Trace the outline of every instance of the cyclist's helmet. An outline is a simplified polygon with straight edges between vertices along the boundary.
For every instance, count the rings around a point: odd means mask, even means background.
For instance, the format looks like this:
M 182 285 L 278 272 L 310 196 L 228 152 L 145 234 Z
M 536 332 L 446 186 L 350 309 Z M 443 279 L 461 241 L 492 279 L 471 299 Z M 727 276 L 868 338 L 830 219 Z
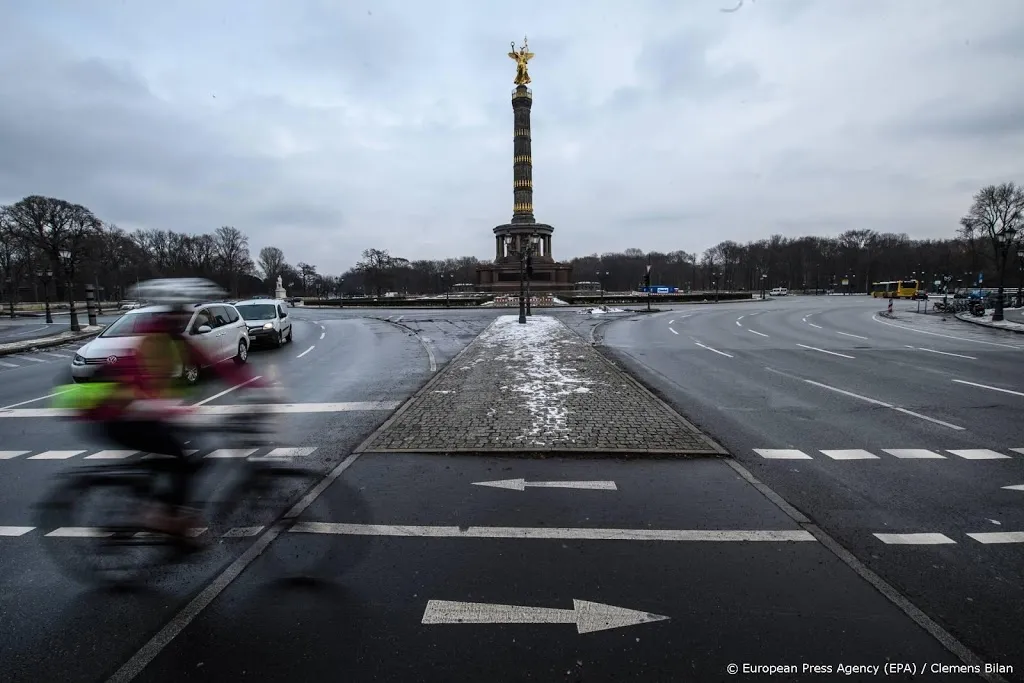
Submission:
M 128 292 L 129 297 L 156 305 L 162 305 L 178 308 L 194 304 L 223 299 L 227 294 L 220 286 L 209 280 L 202 278 L 164 278 L 144 281 L 130 288 Z
M 190 315 L 195 304 L 224 299 L 226 292 L 213 281 L 201 278 L 165 278 L 144 281 L 129 288 L 128 296 L 136 300 L 144 301 L 151 305 L 164 306 L 168 307 L 167 312 L 156 317 L 147 332 L 179 332 Z

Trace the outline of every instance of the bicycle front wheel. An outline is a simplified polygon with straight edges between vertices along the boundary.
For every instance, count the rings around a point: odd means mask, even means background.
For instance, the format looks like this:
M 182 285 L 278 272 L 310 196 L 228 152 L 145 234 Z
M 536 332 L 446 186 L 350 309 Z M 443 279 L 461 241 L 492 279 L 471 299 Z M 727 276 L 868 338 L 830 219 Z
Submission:
M 140 516 L 148 501 L 146 482 L 136 477 L 113 476 L 78 476 L 60 483 L 39 506 L 39 526 L 48 531 L 42 541 L 48 553 L 63 572 L 85 583 L 116 584 L 134 583 L 151 575 L 156 568 L 166 564 L 171 549 L 166 536 L 149 532 L 140 524 Z

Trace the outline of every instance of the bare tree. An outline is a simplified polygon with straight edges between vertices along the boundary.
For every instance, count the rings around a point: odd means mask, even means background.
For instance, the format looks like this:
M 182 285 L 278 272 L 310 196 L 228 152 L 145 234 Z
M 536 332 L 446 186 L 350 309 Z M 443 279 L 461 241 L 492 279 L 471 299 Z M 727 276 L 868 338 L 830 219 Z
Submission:
M 998 285 L 998 292 L 994 320 L 1001 320 L 1003 315 L 1002 311 L 1004 279 L 1009 254 L 1016 252 L 1018 245 L 1024 243 L 1024 190 L 1011 182 L 998 185 L 991 185 L 983 188 L 974 195 L 971 208 L 961 220 L 961 234 L 965 237 L 985 239 L 991 250 L 988 256 L 995 265 Z
M 268 246 L 261 249 L 258 256 L 257 265 L 267 286 L 273 290 L 278 276 L 282 275 L 283 268 L 286 264 L 283 251 L 276 247 Z
M 213 238 L 217 261 L 223 273 L 230 291 L 233 295 L 237 295 L 238 289 L 239 277 L 252 271 L 253 267 L 248 248 L 248 237 L 232 226 L 223 226 L 217 229 Z

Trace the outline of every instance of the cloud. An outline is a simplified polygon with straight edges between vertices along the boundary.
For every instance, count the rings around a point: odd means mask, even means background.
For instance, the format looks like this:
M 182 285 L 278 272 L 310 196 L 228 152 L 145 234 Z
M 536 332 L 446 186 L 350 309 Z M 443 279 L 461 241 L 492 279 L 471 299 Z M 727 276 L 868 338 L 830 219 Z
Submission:
M 334 2 L 326 0 L 133 3 L 9 0 L 0 11 L 0 202 L 43 193 L 82 203 L 121 227 L 208 231 L 229 223 L 249 234 L 253 253 L 266 244 L 281 247 L 290 261 L 317 263 L 321 272 L 342 272 L 369 246 L 412 258 L 491 257 L 492 227 L 511 218 L 512 76 L 507 44 L 528 35 L 532 51 L 535 204 L 538 220 L 554 225 L 556 258 L 625 249 L 699 252 L 724 239 L 750 241 L 774 234 L 836 234 L 856 227 L 907 233 L 916 238 L 950 236 L 980 184 L 1023 179 L 1021 106 L 1024 7 L 1014 0 L 877 3 L 758 0 L 726 14 L 732 3 L 679 3 L 668 0 L 475 3 L 467 0 Z

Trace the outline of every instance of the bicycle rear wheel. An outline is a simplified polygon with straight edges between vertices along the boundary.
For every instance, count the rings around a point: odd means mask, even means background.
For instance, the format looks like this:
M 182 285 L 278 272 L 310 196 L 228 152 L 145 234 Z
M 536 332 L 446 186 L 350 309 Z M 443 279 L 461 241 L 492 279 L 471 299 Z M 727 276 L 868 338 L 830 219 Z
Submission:
M 150 532 L 140 524 L 141 515 L 150 499 L 148 481 L 139 476 L 97 475 L 79 475 L 59 483 L 38 507 L 39 526 L 48 530 L 43 540 L 47 552 L 62 571 L 82 582 L 119 585 L 137 582 L 152 575 L 156 569 L 166 564 L 174 548 L 165 535 Z

